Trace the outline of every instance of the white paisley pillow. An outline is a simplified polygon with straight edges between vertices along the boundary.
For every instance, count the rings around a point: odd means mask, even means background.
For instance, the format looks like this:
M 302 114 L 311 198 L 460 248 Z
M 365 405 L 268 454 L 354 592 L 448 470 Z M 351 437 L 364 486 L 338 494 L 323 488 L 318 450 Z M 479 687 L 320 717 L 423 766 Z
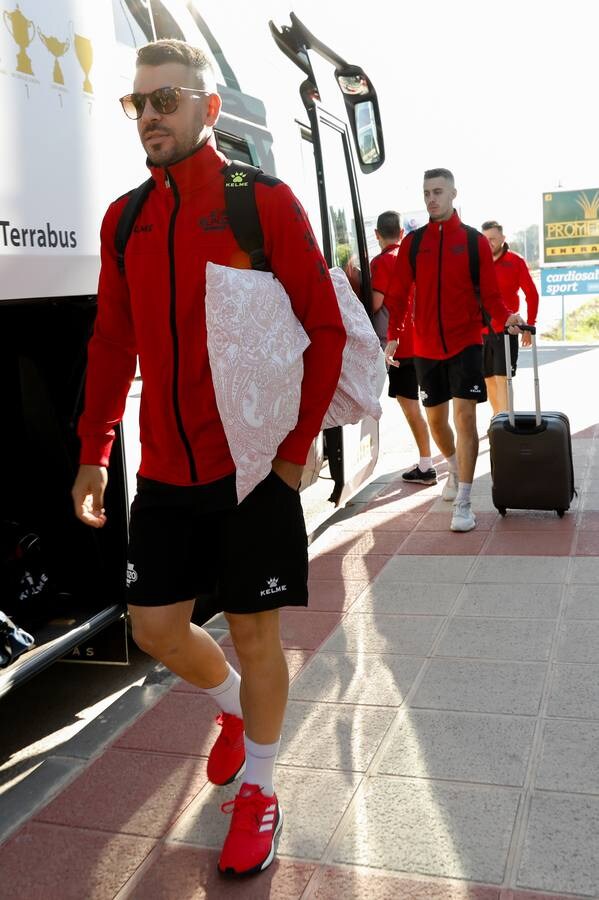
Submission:
M 206 268 L 206 311 L 208 351 L 217 404 L 236 470 L 236 489 L 239 503 L 269 472 L 278 447 L 297 423 L 303 375 L 303 353 L 311 342 L 294 314 L 287 294 L 272 273 L 226 267 L 208 262 Z

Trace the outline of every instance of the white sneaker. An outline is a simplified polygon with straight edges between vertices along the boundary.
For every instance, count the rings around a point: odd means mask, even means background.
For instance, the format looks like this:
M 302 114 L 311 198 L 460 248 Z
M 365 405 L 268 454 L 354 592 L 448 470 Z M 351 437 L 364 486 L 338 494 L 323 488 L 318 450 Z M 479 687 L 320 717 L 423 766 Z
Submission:
M 475 528 L 476 520 L 471 507 L 471 502 L 463 500 L 458 501 L 456 500 L 453 505 L 453 513 L 450 528 L 450 530 L 460 532 L 466 532 Z
M 453 501 L 456 499 L 458 491 L 458 478 L 457 473 L 449 472 L 448 478 L 443 488 L 441 496 L 444 501 Z

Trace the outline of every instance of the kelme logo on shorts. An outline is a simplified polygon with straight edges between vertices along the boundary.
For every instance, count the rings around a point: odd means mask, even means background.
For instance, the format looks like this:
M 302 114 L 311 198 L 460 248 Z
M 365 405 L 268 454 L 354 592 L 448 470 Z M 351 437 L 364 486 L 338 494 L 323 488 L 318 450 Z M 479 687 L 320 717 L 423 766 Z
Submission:
M 420 395 L 420 399 L 423 401 L 427 399 L 428 399 L 428 395 L 426 391 L 422 390 L 421 389 L 419 393 Z
M 478 385 L 474 385 L 470 390 L 470 393 L 475 393 L 479 394 L 481 393 L 481 389 Z
M 138 580 L 138 574 L 135 569 L 133 563 L 127 562 L 127 570 L 126 577 L 127 587 L 134 583 Z
M 287 591 L 287 585 L 278 585 L 279 579 L 278 577 L 267 578 L 267 583 L 268 587 L 260 591 L 260 596 L 264 596 L 274 594 L 281 592 Z

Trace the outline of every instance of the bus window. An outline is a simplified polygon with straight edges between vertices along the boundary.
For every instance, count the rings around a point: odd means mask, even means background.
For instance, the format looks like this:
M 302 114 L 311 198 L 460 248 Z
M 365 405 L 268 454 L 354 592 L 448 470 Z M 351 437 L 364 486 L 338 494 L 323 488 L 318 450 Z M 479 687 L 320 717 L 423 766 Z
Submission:
M 256 155 L 247 141 L 234 135 L 229 134 L 215 129 L 216 140 L 218 149 L 229 159 L 245 163 L 251 165 L 258 165 Z
M 359 249 L 354 212 L 354 207 L 347 163 L 348 146 L 346 133 L 321 119 L 320 135 L 325 179 L 325 185 L 331 240 L 332 265 L 342 268 L 349 280 L 355 293 L 360 297 L 361 291 L 361 279 Z

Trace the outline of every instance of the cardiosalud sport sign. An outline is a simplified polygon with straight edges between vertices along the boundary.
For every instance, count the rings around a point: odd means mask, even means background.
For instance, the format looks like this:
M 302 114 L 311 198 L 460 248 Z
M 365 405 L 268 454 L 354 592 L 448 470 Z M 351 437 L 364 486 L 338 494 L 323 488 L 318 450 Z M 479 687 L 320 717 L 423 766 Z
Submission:
M 599 189 L 594 188 L 577 191 L 556 191 L 543 194 L 543 227 L 544 263 L 566 262 L 571 264 L 599 261 Z
M 586 265 L 578 267 L 549 267 L 541 269 L 541 292 L 543 296 L 599 295 L 599 265 L 591 266 Z

